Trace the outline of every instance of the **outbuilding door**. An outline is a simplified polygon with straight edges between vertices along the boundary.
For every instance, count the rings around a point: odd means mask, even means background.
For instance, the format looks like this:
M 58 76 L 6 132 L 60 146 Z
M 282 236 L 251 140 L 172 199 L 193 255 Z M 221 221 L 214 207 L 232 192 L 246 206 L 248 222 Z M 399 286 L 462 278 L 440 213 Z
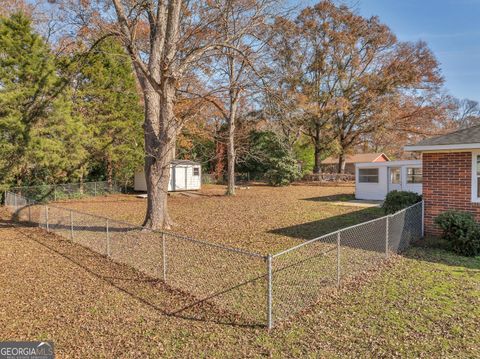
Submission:
M 180 166 L 174 166 L 173 169 L 173 175 L 171 179 L 172 183 L 172 189 L 175 191 L 179 191 L 186 190 L 187 188 L 187 171 L 188 167 Z
M 402 172 L 401 167 L 389 167 L 388 170 L 388 192 L 390 192 L 394 190 L 401 191 L 402 189 Z

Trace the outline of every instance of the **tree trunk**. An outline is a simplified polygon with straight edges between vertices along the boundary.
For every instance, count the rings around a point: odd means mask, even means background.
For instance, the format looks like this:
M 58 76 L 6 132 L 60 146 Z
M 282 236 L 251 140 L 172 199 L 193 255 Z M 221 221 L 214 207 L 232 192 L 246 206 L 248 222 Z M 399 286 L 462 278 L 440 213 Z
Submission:
M 113 168 L 112 161 L 110 155 L 107 155 L 106 161 L 107 179 L 108 188 L 110 193 L 113 191 Z
M 151 229 L 170 229 L 173 223 L 172 222 L 167 209 L 168 187 L 170 176 L 170 163 L 174 158 L 175 154 L 176 134 L 173 107 L 173 103 L 175 96 L 175 86 L 169 79 L 165 79 L 162 84 L 162 93 L 159 94 L 152 89 L 145 91 L 145 121 L 144 125 L 145 151 L 145 175 L 148 195 L 146 216 L 143 225 L 144 226 Z
M 229 117 L 228 122 L 228 135 L 227 158 L 227 195 L 235 195 L 235 162 L 236 158 L 235 153 L 235 122 L 236 118 L 237 106 L 237 99 L 231 102 Z
M 321 142 L 320 131 L 321 133 L 320 125 L 317 123 L 315 127 L 314 146 L 314 166 L 313 173 L 316 174 L 320 174 L 321 172 Z
M 316 174 L 320 174 L 321 172 L 321 151 L 317 145 L 318 144 L 315 144 L 314 149 L 314 164 L 313 173 Z
M 345 163 L 346 165 L 345 159 L 345 155 L 342 151 L 339 156 L 338 167 L 338 173 L 341 174 L 345 173 Z

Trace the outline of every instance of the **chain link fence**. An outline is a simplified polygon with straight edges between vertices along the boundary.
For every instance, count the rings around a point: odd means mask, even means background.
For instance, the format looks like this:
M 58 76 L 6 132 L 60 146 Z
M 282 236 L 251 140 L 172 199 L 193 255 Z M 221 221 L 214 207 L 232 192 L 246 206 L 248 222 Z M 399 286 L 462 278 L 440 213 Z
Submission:
M 186 305 L 177 311 L 185 310 L 204 302 L 212 303 L 235 319 L 236 323 L 251 325 L 265 324 L 269 329 L 277 322 L 291 317 L 300 311 L 316 303 L 327 288 L 335 288 L 346 278 L 352 278 L 374 267 L 392 253 L 398 253 L 423 236 L 423 201 L 396 213 L 336 231 L 308 241 L 274 254 L 265 255 L 199 240 L 168 232 L 154 231 L 127 223 L 61 207 L 57 204 L 38 203 L 24 195 L 33 193 L 32 189 L 14 189 L 5 193 L 5 205 L 13 213 L 16 220 L 38 226 L 103 255 L 118 263 L 126 264 L 155 278 L 186 295 L 189 299 Z M 93 194 L 112 193 L 99 183 L 82 188 L 93 188 Z M 71 185 L 69 191 L 57 190 L 75 197 L 80 187 Z
M 13 187 L 9 189 L 9 192 L 19 195 L 31 201 L 42 203 L 46 203 L 59 200 L 96 196 L 97 196 L 122 192 L 116 182 L 109 183 L 108 181 L 100 181 L 98 182 L 68 183 L 64 184 L 41 185 L 35 186 Z

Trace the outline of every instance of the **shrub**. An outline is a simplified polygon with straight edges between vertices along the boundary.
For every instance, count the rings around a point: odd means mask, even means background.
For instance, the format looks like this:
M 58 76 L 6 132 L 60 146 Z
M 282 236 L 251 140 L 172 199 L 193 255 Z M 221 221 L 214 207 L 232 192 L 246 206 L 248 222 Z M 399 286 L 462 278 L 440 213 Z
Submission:
M 435 222 L 443 231 L 442 238 L 446 240 L 450 245 L 453 251 L 459 254 L 467 256 L 475 256 L 480 254 L 480 226 L 476 223 L 472 214 L 464 212 L 450 210 L 441 214 L 435 218 Z
M 392 191 L 388 193 L 382 207 L 386 214 L 390 214 L 394 213 L 421 201 L 422 200 L 422 196 L 414 192 L 402 191 Z
M 296 160 L 292 157 L 289 156 L 282 159 L 271 159 L 271 168 L 265 173 L 265 177 L 271 185 L 278 186 L 284 186 L 288 185 L 292 182 L 300 178 L 300 174 Z

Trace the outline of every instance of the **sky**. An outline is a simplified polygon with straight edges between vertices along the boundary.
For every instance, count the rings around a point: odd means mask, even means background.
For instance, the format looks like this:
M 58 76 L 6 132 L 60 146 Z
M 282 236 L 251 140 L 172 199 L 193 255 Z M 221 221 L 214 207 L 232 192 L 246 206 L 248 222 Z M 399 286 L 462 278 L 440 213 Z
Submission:
M 382 22 L 389 26 L 401 41 L 413 41 L 422 40 L 426 42 L 434 53 L 440 64 L 445 81 L 445 86 L 451 95 L 461 99 L 468 98 L 480 102 L 480 0 L 349 0 L 344 2 L 357 9 L 360 14 L 367 17 L 374 15 L 378 16 Z M 307 4 L 312 5 L 318 1 L 304 1 L 300 0 L 295 2 L 301 6 Z

